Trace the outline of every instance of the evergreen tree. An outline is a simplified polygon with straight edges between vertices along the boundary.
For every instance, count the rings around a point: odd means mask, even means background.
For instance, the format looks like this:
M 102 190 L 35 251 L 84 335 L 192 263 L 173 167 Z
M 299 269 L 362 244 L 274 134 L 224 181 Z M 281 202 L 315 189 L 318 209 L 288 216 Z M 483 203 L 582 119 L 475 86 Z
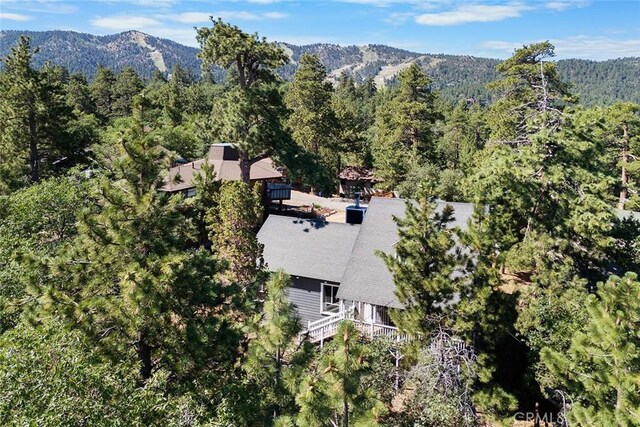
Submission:
M 439 115 L 434 108 L 434 95 L 429 87 L 431 82 L 425 74 L 415 63 L 398 75 L 399 85 L 394 91 L 391 99 L 387 101 L 377 109 L 373 147 L 373 155 L 374 165 L 379 175 L 383 180 L 384 188 L 393 189 L 404 179 L 409 168 L 420 164 L 426 161 L 435 161 L 436 156 L 433 126 Z
M 134 97 L 140 93 L 143 88 L 143 84 L 135 70 L 133 68 L 127 67 L 118 74 L 112 89 L 112 98 L 111 111 L 114 117 L 120 117 L 131 114 L 133 101 Z
M 554 46 L 547 41 L 518 48 L 512 57 L 500 63 L 495 69 L 503 75 L 501 79 L 490 83 L 489 87 L 500 94 L 500 98 L 491 106 L 489 123 L 493 140 L 518 145 L 526 145 L 531 143 L 530 136 L 544 129 L 553 132 L 561 125 L 561 111 L 563 106 L 576 100 L 569 90 L 569 85 L 562 80 L 555 63 L 544 60 L 554 56 Z
M 395 252 L 389 254 L 379 253 L 393 276 L 395 291 L 399 301 L 406 306 L 404 310 L 391 311 L 391 317 L 400 330 L 416 336 L 427 336 L 438 324 L 437 315 L 441 314 L 452 301 L 455 280 L 454 273 L 460 257 L 455 248 L 453 231 L 446 227 L 453 219 L 453 208 L 448 204 L 441 212 L 437 212 L 435 204 L 424 194 L 419 200 L 418 207 L 411 200 L 405 201 L 405 218 L 393 218 L 398 226 L 399 241 L 394 245 Z
M 75 329 L 69 329 L 66 324 L 58 319 L 40 319 L 35 327 L 24 322 L 14 329 L 0 336 L 0 383 L 4 395 L 0 402 L 0 424 L 5 425 L 27 425 L 35 423 L 46 426 L 61 425 L 83 425 L 102 426 L 129 425 L 162 426 L 169 420 L 185 419 L 194 424 L 207 422 L 212 418 L 205 405 L 197 401 L 197 395 L 203 391 L 175 393 L 175 382 L 166 375 L 159 375 L 151 382 L 141 387 L 137 380 L 138 373 L 135 364 L 121 361 L 115 362 L 103 358 L 95 349 L 95 342 Z
M 67 132 L 66 125 L 72 118 L 72 110 L 65 102 L 60 71 L 48 66 L 39 71 L 32 68 L 31 62 L 34 52 L 27 37 L 21 37 L 18 43 L 4 60 L 5 69 L 0 75 L 0 89 L 4 95 L 0 102 L 0 120 L 4 126 L 0 139 L 0 193 L 10 191 L 28 182 L 34 182 L 49 174 L 56 163 L 66 157 L 75 155 L 78 148 Z
M 288 62 L 288 58 L 281 48 L 260 38 L 256 34 L 250 35 L 220 19 L 213 22 L 212 28 L 205 27 L 198 29 L 197 38 L 202 48 L 199 56 L 207 66 L 216 65 L 226 70 L 232 68 L 234 74 L 227 91 L 214 105 L 210 124 L 214 134 L 223 141 L 233 143 L 239 150 L 242 181 L 249 185 L 251 164 L 263 157 L 283 139 L 281 121 L 284 111 L 281 93 L 272 85 L 276 80 L 275 69 Z
M 301 349 L 296 339 L 302 328 L 294 306 L 288 300 L 286 292 L 291 283 L 290 278 L 283 270 L 274 273 L 266 284 L 266 299 L 262 316 L 255 334 L 255 338 L 250 341 L 247 357 L 244 367 L 247 373 L 257 384 L 261 393 L 264 406 L 276 417 L 282 414 L 283 410 L 292 411 L 294 395 L 289 392 L 284 380 L 288 371 L 293 371 L 301 357 Z
M 303 378 L 296 400 L 300 408 L 297 423 L 300 427 L 323 425 L 328 423 L 333 426 L 347 427 L 356 423 L 360 417 L 375 421 L 383 414 L 384 408 L 372 389 L 364 387 L 363 382 L 364 377 L 370 369 L 370 365 L 365 348 L 359 341 L 359 334 L 353 323 L 344 321 L 340 324 L 328 351 L 323 354 L 317 364 L 311 367 L 311 372 Z
M 108 121 L 113 115 L 114 89 L 116 78 L 113 72 L 109 69 L 101 65 L 99 65 L 94 79 L 90 86 L 91 97 L 96 106 L 97 114 L 103 123 Z
M 633 210 L 640 208 L 640 197 L 638 192 L 640 188 L 640 161 L 638 161 L 640 154 L 640 105 L 628 103 L 616 103 L 607 109 L 605 129 L 613 159 L 613 163 L 619 172 L 617 179 L 619 188 L 619 194 L 617 207 L 624 210 L 626 206 Z
M 375 93 L 375 85 L 373 93 L 363 89 L 363 85 L 357 87 L 350 74 L 342 73 L 332 97 L 332 105 L 338 124 L 337 143 L 344 159 L 343 163 L 350 165 L 360 165 L 371 167 L 371 151 L 367 133 L 373 122 L 374 115 L 372 98 Z
M 335 188 L 334 182 L 339 168 L 340 159 L 336 142 L 338 127 L 338 123 L 331 104 L 331 99 L 333 90 L 331 84 L 326 81 L 327 74 L 324 66 L 317 55 L 303 55 L 299 61 L 299 67 L 285 98 L 287 106 L 291 111 L 288 122 L 294 141 L 299 144 L 314 155 L 328 172 L 327 183 L 320 183 L 321 189 L 330 192 Z
M 477 151 L 482 148 L 484 141 L 484 133 L 482 127 L 482 119 L 478 119 L 479 109 L 476 103 L 472 108 L 468 107 L 467 101 L 460 101 L 451 114 L 446 122 L 443 136 L 438 145 L 438 150 L 441 154 L 447 168 L 456 170 L 461 169 L 464 171 L 471 169 Z
M 85 114 L 95 114 L 96 110 L 96 106 L 91 96 L 90 89 L 86 79 L 83 74 L 75 73 L 70 76 L 68 83 L 65 85 L 65 90 L 67 97 L 67 103 L 73 108 Z
M 588 280 L 594 281 L 613 243 L 611 235 L 614 218 L 604 195 L 609 187 L 601 156 L 602 144 L 562 106 L 572 99 L 565 84 L 560 80 L 554 64 L 542 60 L 554 52 L 548 42 L 524 47 L 497 68 L 504 77 L 493 85 L 501 91 L 502 96 L 490 110 L 491 140 L 479 155 L 468 191 L 476 205 L 473 224 L 466 241 L 477 261 L 471 268 L 470 280 L 463 283 L 456 332 L 475 340 L 474 347 L 487 358 L 479 364 L 487 368 L 486 374 L 481 374 L 483 400 L 505 410 L 510 400 L 504 392 L 515 392 L 514 386 L 501 379 L 500 372 L 522 370 L 527 360 L 507 360 L 501 357 L 501 347 L 517 345 L 524 353 L 527 349 L 511 337 L 517 329 L 531 350 L 528 362 L 530 368 L 537 367 L 540 342 L 553 343 L 557 350 L 566 347 L 568 338 L 557 331 L 575 324 L 582 316 L 580 311 L 563 305 L 565 300 L 578 300 L 585 295 Z M 530 375 L 541 382 L 548 381 L 548 374 L 541 370 Z M 518 306 L 517 321 L 513 308 Z M 525 389 L 521 384 L 518 391 Z
M 210 239 L 213 243 L 213 252 L 228 265 L 224 273 L 225 282 L 238 284 L 245 293 L 240 297 L 248 303 L 252 302 L 258 291 L 259 274 L 263 267 L 262 246 L 257 240 L 256 233 L 262 219 L 262 207 L 261 198 L 257 186 L 253 189 L 242 181 L 227 181 L 222 184 L 217 204 L 212 208 L 207 219 L 209 225 Z
M 42 281 L 46 277 L 39 269 L 31 267 L 23 258 L 27 256 L 43 259 L 57 255 L 63 246 L 74 238 L 77 232 L 76 217 L 80 210 L 91 205 L 88 188 L 88 181 L 81 174 L 68 176 L 43 180 L 26 188 L 15 191 L 10 195 L 0 199 L 0 275 L 0 333 L 17 325 L 21 315 L 30 303 L 27 290 L 30 281 Z
M 601 284 L 597 295 L 590 295 L 587 305 L 588 319 L 583 330 L 574 335 L 569 350 L 563 354 L 546 347 L 542 353 L 542 359 L 557 376 L 573 400 L 569 413 L 571 425 L 582 426 L 636 426 L 640 424 L 640 282 L 636 273 L 627 273 L 623 278 L 612 276 L 605 284 Z
M 224 316 L 234 307 L 228 305 L 234 287 L 223 287 L 213 278 L 220 272 L 217 263 L 206 250 L 189 250 L 187 244 L 191 228 L 181 213 L 181 198 L 158 191 L 163 184 L 161 172 L 166 166 L 163 153 L 145 127 L 141 117 L 144 99 L 136 101 L 133 126 L 123 130 L 120 136 L 120 156 L 111 160 L 112 179 L 101 177 L 97 196 L 98 213 L 87 212 L 81 216 L 78 236 L 61 257 L 52 261 L 49 266 L 50 274 L 41 298 L 44 308 L 63 314 L 117 360 L 134 360 L 139 364 L 141 380 L 148 380 L 155 372 L 162 370 L 177 379 L 198 378 L 198 373 L 204 372 L 225 378 L 237 344 L 237 334 Z

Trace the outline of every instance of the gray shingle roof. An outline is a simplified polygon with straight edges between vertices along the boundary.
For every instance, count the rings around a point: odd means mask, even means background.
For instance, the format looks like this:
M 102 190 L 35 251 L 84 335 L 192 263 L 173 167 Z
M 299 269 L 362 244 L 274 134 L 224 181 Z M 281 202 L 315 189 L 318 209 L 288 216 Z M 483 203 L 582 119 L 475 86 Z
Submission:
M 615 208 L 617 209 L 614 209 L 615 214 L 617 215 L 619 219 L 632 219 L 640 221 L 640 212 L 619 209 Z
M 395 288 L 392 275 L 389 271 L 381 258 L 375 254 L 376 250 L 388 253 L 393 252 L 393 246 L 398 240 L 397 226 L 393 220 L 393 216 L 404 217 L 405 207 L 404 200 L 373 197 L 370 203 L 347 266 L 338 291 L 338 297 L 342 299 L 360 301 L 373 304 L 395 308 L 404 308 L 397 299 L 394 292 Z M 437 204 L 437 210 L 441 210 L 447 204 L 454 208 L 454 220 L 450 227 L 460 226 L 463 230 L 467 228 L 467 221 L 473 213 L 473 205 L 468 203 L 439 202 Z
M 258 241 L 264 245 L 264 258 L 270 270 L 283 269 L 292 276 L 300 276 L 336 282 L 340 282 L 350 257 L 360 226 L 347 224 L 308 220 L 271 214 L 258 232 Z

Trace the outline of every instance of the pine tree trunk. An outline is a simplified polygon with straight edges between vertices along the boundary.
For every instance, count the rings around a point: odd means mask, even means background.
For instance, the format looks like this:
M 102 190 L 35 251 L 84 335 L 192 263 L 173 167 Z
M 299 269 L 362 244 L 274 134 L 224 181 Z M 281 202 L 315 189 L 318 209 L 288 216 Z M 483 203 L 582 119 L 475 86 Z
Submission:
M 248 185 L 250 185 L 250 173 L 251 165 L 250 160 L 247 153 L 243 151 L 239 152 L 239 163 L 241 171 L 241 180 Z
M 625 203 L 628 196 L 628 181 L 627 164 L 629 157 L 629 145 L 628 126 L 625 122 L 623 125 L 622 153 L 622 160 L 621 183 L 621 188 L 619 197 L 618 208 L 620 209 L 624 209 Z
M 280 386 L 282 366 L 282 356 L 281 352 L 280 347 L 277 347 L 276 354 L 276 359 L 275 382 L 275 391 L 277 396 L 280 392 Z M 279 411 L 279 405 L 276 403 L 274 407 L 273 414 L 274 419 L 277 418 Z
M 347 401 L 344 398 L 343 403 L 343 424 L 342 422 L 343 427 L 348 427 L 349 423 L 348 418 L 348 412 L 349 410 Z
M 150 378 L 152 374 L 151 347 L 145 340 L 144 334 L 141 334 L 139 341 L 136 347 L 137 354 L 141 365 L 140 370 L 141 375 L 144 381 Z
M 29 144 L 30 162 L 30 182 L 37 182 L 39 179 L 39 154 L 38 152 L 36 121 L 34 106 L 32 104 L 29 108 L 28 118 L 29 132 L 29 136 L 30 140 Z

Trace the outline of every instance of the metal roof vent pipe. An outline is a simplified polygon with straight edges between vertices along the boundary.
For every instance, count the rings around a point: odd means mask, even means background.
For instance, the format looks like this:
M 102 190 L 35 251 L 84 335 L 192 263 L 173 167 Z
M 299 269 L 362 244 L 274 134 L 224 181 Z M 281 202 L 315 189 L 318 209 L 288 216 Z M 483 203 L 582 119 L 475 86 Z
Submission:
M 366 206 L 360 206 L 360 197 L 361 193 L 356 191 L 355 205 L 349 205 L 346 209 L 346 223 L 351 224 L 362 224 L 367 208 Z

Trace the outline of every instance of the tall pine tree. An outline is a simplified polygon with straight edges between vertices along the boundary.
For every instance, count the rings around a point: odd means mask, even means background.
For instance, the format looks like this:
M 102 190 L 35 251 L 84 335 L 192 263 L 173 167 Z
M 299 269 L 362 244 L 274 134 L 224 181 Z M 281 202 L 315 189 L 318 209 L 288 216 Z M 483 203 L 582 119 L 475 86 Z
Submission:
M 398 75 L 399 86 L 394 89 L 390 99 L 385 102 L 377 109 L 373 145 L 373 159 L 377 173 L 383 180 L 382 186 L 392 190 L 404 179 L 409 168 L 417 166 L 426 161 L 436 161 L 435 139 L 433 125 L 440 116 L 436 111 L 434 105 L 435 97 L 430 88 L 430 80 L 422 70 L 414 63 Z
M 332 107 L 331 100 L 333 89 L 330 83 L 326 81 L 327 72 L 317 55 L 305 55 L 299 59 L 299 67 L 285 98 L 287 106 L 291 111 L 288 122 L 294 141 L 313 154 L 327 172 L 326 182 L 312 183 L 313 187 L 323 189 L 330 192 L 335 188 L 334 182 L 340 166 L 340 154 L 336 143 L 338 130 L 338 123 Z
M 284 114 L 284 107 L 281 94 L 272 84 L 277 80 L 275 69 L 287 63 L 288 58 L 283 50 L 275 44 L 259 38 L 257 34 L 248 34 L 239 29 L 218 19 L 213 21 L 213 28 L 199 28 L 197 38 L 202 48 L 199 56 L 207 66 L 215 65 L 231 71 L 227 90 L 223 96 L 216 100 L 210 120 L 211 129 L 222 141 L 232 143 L 238 148 L 243 182 L 249 184 L 251 165 L 271 152 L 284 138 L 281 120 Z
M 640 282 L 636 273 L 627 273 L 623 278 L 613 276 L 599 288 L 597 295 L 590 295 L 587 305 L 588 320 L 583 330 L 574 335 L 569 350 L 563 354 L 546 347 L 542 353 L 542 359 L 561 381 L 561 386 L 573 400 L 569 413 L 571 425 L 581 426 L 621 426 L 628 427 L 640 425 Z
M 43 289 L 44 306 L 67 317 L 116 360 L 134 358 L 140 366 L 140 378 L 145 381 L 160 369 L 177 378 L 196 378 L 199 372 L 217 372 L 223 379 L 234 354 L 238 336 L 225 316 L 231 308 L 227 304 L 234 289 L 222 286 L 215 278 L 219 271 L 219 265 L 207 250 L 188 250 L 191 228 L 181 212 L 181 198 L 158 191 L 163 184 L 162 172 L 167 165 L 162 151 L 140 117 L 144 99 L 136 101 L 134 120 L 131 126 L 122 130 L 119 140 L 121 155 L 111 162 L 112 178 L 101 178 L 96 196 L 99 212 L 87 211 L 80 218 L 79 235 L 63 254 L 49 265 L 50 275 L 49 285 Z

